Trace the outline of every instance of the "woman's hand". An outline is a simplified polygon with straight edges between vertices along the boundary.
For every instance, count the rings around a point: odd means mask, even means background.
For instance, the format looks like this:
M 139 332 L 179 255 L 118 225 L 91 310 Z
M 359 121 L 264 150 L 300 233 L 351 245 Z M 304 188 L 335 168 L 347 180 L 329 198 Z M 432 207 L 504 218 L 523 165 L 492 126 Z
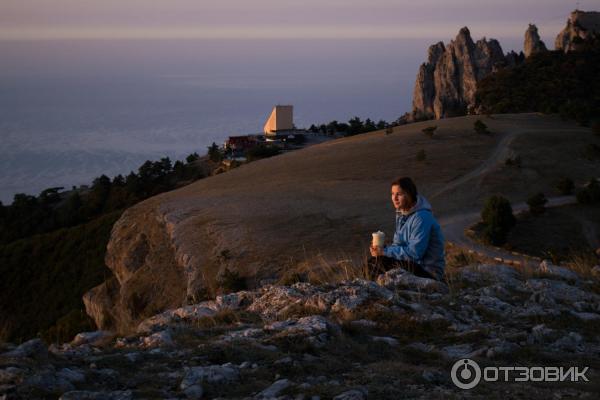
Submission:
M 372 257 L 384 256 L 384 252 L 382 247 L 375 246 L 371 246 L 370 248 L 370 252 Z

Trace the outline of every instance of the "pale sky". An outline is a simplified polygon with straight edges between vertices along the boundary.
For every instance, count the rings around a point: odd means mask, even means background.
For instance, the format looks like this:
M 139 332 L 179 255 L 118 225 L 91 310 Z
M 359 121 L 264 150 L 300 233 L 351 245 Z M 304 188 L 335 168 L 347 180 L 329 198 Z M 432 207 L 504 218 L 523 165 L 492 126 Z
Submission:
M 454 37 L 461 26 L 469 26 L 474 37 L 522 37 L 529 23 L 536 23 L 543 39 L 553 38 L 565 25 L 569 12 L 577 8 L 588 11 L 600 9 L 598 0 L 446 0 L 255 0 L 0 0 L 0 40 L 43 39 L 120 39 L 203 38 L 247 39 L 266 38 L 331 38 L 335 39 L 370 38 L 431 38 L 445 41 Z

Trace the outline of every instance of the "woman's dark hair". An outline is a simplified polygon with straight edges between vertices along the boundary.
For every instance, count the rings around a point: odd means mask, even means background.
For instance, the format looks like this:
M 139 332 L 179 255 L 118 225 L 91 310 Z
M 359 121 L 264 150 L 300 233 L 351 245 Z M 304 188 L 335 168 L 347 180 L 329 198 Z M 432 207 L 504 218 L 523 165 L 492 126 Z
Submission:
M 391 183 L 391 186 L 397 185 L 406 193 L 410 196 L 414 203 L 417 201 L 417 196 L 418 194 L 416 186 L 410 177 L 402 177 L 395 180 Z

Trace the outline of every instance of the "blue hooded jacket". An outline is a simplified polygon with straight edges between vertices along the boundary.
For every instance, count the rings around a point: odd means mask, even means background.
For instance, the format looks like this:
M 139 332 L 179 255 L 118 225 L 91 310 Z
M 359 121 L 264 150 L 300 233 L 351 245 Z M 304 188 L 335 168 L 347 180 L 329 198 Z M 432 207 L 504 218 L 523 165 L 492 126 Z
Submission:
M 433 216 L 429 202 L 419 194 L 416 203 L 405 215 L 397 211 L 396 218 L 396 226 L 392 244 L 384 248 L 384 255 L 398 260 L 405 260 L 414 262 L 421 265 L 424 269 L 438 279 L 442 279 L 444 275 L 445 262 L 444 257 L 444 238 L 441 232 L 440 226 Z

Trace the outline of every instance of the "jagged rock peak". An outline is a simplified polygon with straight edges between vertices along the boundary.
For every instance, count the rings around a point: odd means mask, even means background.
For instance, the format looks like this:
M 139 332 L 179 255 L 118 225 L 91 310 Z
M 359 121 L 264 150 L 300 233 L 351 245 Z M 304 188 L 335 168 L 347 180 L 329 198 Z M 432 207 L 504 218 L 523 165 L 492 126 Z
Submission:
M 477 82 L 495 70 L 499 66 L 506 65 L 507 61 L 504 56 L 501 46 L 497 40 L 483 38 L 474 43 L 468 27 L 462 27 L 456 37 L 446 47 L 441 41 L 429 47 L 428 52 L 428 62 L 422 64 L 417 75 L 413 96 L 413 110 L 410 119 L 416 120 L 429 117 L 441 118 L 465 114 L 470 107 L 474 104 Z
M 444 53 L 445 49 L 444 43 L 440 41 L 440 42 L 430 46 L 428 50 L 428 63 L 433 65 L 437 64 L 437 63 L 439 59 L 442 55 Z
M 528 28 L 525 33 L 524 42 L 524 53 L 526 58 L 534 53 L 547 51 L 545 44 L 540 38 L 538 32 L 538 28 L 533 24 L 529 24 Z
M 588 12 L 579 10 L 576 10 L 571 13 L 566 26 L 557 36 L 555 42 L 555 46 L 556 50 L 562 50 L 565 52 L 571 51 L 576 49 L 577 39 L 575 38 L 586 39 L 591 33 L 600 33 L 600 12 L 592 11 Z

